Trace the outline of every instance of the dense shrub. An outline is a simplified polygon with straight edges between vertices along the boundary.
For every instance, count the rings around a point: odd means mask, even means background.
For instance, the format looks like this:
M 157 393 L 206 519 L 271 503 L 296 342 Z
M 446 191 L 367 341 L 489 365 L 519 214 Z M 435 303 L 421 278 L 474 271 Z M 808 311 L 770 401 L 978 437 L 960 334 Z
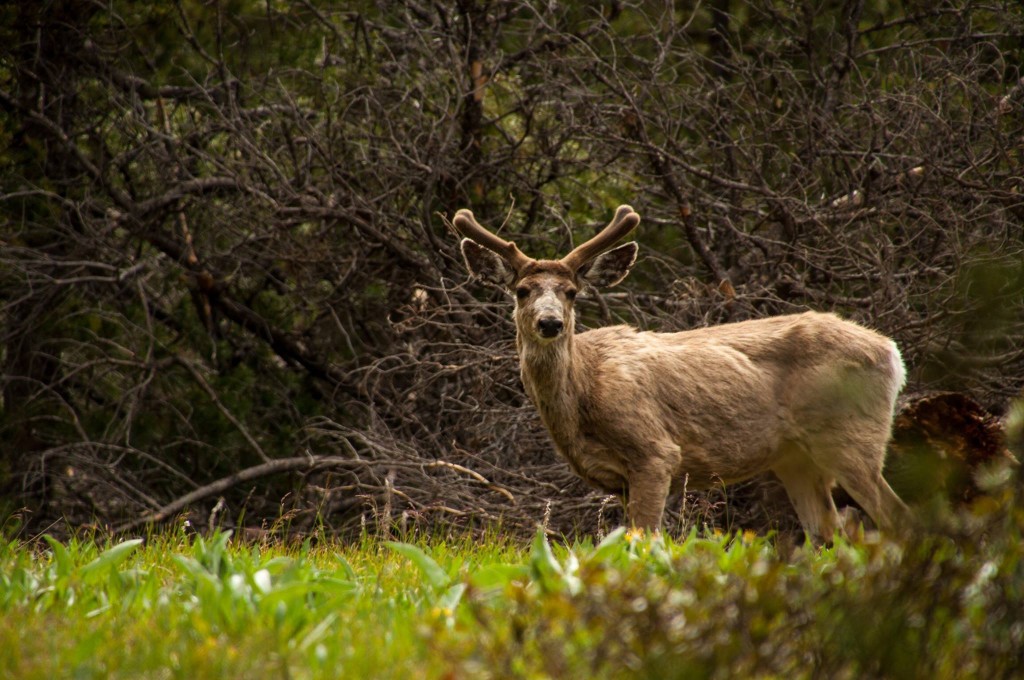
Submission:
M 192 509 L 200 522 L 261 524 L 284 517 L 292 528 L 494 521 L 529 535 L 538 519 L 565 531 L 616 522 L 613 507 L 584 488 L 557 459 L 519 385 L 506 294 L 468 282 L 444 217 L 465 206 L 538 257 L 560 252 L 607 220 L 614 205 L 628 201 L 641 213 L 642 260 L 626 287 L 579 303 L 584 326 L 622 322 L 669 330 L 805 309 L 834 310 L 895 336 L 910 366 L 910 391 L 942 388 L 968 392 L 999 415 L 1021 390 L 1024 373 L 1024 235 L 1020 178 L 1024 16 L 1018 3 L 824 2 L 808 5 L 750 0 L 674 3 L 374 2 L 82 2 L 61 1 L 5 5 L 0 30 L 0 321 L 2 482 L 5 501 L 41 527 L 57 517 L 122 525 Z M 732 509 L 747 527 L 786 519 L 762 509 L 763 491 L 729 490 Z M 727 523 L 717 492 L 688 501 L 709 524 Z

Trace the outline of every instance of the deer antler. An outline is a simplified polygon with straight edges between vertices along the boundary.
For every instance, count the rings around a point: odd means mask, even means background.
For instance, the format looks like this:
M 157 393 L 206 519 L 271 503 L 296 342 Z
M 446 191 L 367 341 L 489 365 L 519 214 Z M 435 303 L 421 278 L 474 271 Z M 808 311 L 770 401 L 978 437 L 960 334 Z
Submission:
M 594 258 L 638 226 L 640 218 L 630 205 L 620 205 L 611 222 L 600 232 L 592 238 L 578 246 L 560 261 L 574 271 Z
M 451 222 L 461 235 L 499 255 L 509 263 L 515 271 L 519 271 L 532 260 L 519 250 L 515 243 L 500 238 L 479 224 L 470 210 L 466 209 L 459 209 Z

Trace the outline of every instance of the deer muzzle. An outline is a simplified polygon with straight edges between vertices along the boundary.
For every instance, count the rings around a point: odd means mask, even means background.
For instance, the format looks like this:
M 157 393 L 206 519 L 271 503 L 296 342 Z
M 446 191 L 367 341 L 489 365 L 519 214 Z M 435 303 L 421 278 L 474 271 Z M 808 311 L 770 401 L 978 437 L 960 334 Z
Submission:
M 552 317 L 541 317 L 537 323 L 537 329 L 539 334 L 545 338 L 555 338 L 561 333 L 564 328 L 564 323 L 560 318 Z

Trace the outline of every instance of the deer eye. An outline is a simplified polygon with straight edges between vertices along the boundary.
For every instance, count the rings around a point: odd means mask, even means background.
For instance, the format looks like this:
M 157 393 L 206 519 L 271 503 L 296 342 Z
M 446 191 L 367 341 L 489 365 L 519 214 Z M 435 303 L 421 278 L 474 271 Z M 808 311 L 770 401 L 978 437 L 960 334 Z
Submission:
M 526 299 L 529 295 L 529 289 L 524 286 L 519 286 L 516 291 L 516 295 L 517 299 L 522 300 Z

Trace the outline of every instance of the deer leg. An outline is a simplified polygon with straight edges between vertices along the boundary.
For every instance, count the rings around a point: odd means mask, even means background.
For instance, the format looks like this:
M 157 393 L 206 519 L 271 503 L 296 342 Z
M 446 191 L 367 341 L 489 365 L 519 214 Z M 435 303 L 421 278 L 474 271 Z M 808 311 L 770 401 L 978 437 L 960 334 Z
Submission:
M 787 461 L 774 467 L 773 471 L 782 483 L 796 511 L 804 530 L 813 541 L 830 541 L 839 525 L 839 517 L 831 493 L 833 478 L 818 467 L 811 461 L 801 456 Z
M 880 462 L 876 469 L 846 465 L 836 469 L 835 474 L 838 482 L 873 520 L 878 528 L 887 533 L 896 534 L 905 532 L 913 523 L 913 518 L 908 508 L 892 489 L 883 477 Z
M 872 519 L 877 527 L 884 532 L 894 534 L 905 533 L 914 522 L 912 513 L 884 479 L 882 473 L 889 435 L 888 429 L 873 429 L 865 425 L 854 430 L 847 430 L 847 437 L 833 437 L 826 441 L 820 441 L 813 451 L 827 453 L 815 459 L 815 463 L 828 471 Z M 856 432 L 856 437 L 848 436 L 851 431 Z
M 627 512 L 629 521 L 632 526 L 652 530 L 659 529 L 671 483 L 671 476 L 668 472 L 655 467 L 647 467 L 630 473 L 628 483 Z

